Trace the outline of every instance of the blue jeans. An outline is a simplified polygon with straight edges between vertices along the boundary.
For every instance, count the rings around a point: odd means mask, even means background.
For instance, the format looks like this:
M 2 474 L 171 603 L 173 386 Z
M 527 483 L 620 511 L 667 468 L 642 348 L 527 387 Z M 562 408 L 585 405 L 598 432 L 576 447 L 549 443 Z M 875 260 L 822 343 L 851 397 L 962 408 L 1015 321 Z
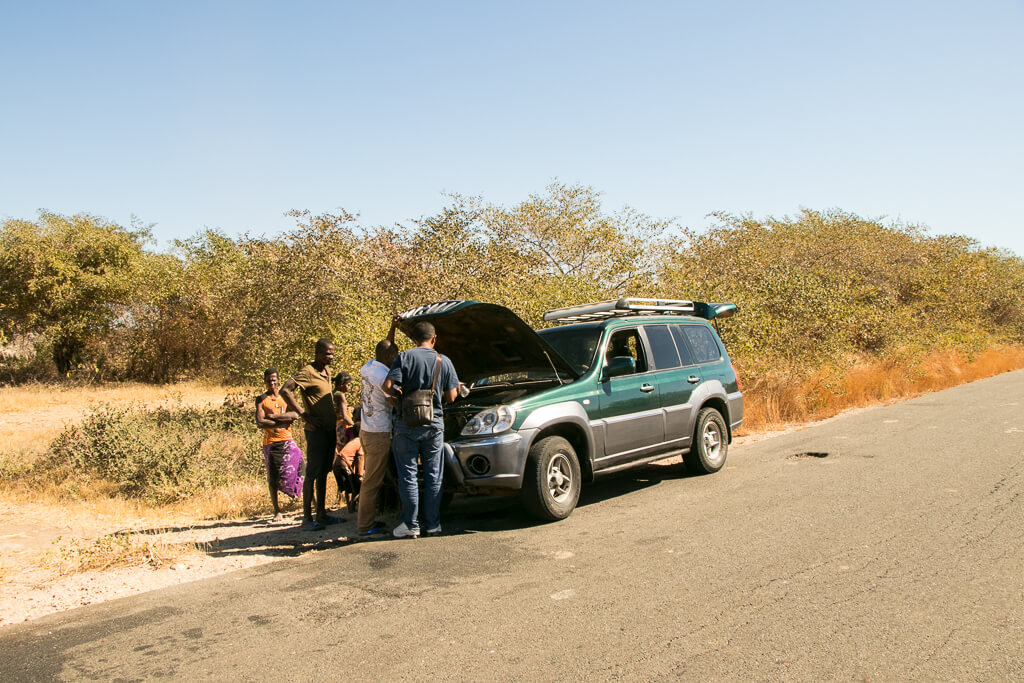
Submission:
M 443 429 L 433 426 L 407 428 L 399 424 L 393 433 L 392 447 L 397 467 L 399 496 L 401 500 L 401 519 L 411 531 L 419 531 L 419 507 L 418 462 L 423 465 L 424 488 L 424 519 L 428 530 L 440 526 L 440 511 L 443 477 Z

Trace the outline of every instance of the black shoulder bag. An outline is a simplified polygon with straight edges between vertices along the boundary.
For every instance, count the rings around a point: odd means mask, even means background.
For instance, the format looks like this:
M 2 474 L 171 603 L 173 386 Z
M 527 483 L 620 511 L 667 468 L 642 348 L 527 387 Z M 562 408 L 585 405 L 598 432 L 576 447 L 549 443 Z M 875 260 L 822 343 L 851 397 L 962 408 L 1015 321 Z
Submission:
M 438 352 L 430 389 L 420 389 L 403 396 L 402 401 L 403 424 L 407 427 L 413 427 L 426 426 L 432 424 L 433 420 L 434 397 L 436 385 L 441 365 L 441 358 Z

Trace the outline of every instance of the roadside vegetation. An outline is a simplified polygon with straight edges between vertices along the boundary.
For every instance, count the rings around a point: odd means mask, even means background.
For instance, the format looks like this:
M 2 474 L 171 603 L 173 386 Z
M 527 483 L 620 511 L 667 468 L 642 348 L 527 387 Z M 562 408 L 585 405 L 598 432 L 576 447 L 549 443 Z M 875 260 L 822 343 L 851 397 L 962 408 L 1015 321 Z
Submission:
M 511 207 L 496 206 L 474 197 L 451 196 L 439 212 L 401 226 L 363 226 L 354 214 L 293 212 L 294 228 L 277 237 L 202 232 L 163 251 L 155 251 L 146 225 L 119 226 L 93 216 L 41 213 L 35 220 L 6 220 L 0 228 L 0 383 L 0 406 L 19 411 L 42 395 L 81 396 L 129 381 L 133 387 L 188 381 L 177 403 L 88 400 L 74 419 L 0 436 L 0 469 L 5 494 L 80 500 L 115 499 L 150 506 L 191 506 L 206 516 L 250 514 L 262 506 L 261 460 L 250 402 L 264 367 L 276 366 L 285 374 L 307 362 L 315 339 L 328 335 L 336 341 L 336 366 L 353 372 L 371 355 L 374 343 L 386 334 L 392 313 L 429 301 L 469 298 L 505 305 L 538 327 L 545 309 L 626 295 L 737 302 L 741 312 L 721 326 L 747 399 L 746 431 L 829 416 L 851 407 L 902 397 L 1024 367 L 1024 259 L 962 237 L 929 235 L 922 227 L 831 210 L 778 218 L 716 214 L 709 229 L 697 232 L 627 209 L 608 213 L 594 189 L 557 183 Z M 189 386 L 220 393 L 217 401 L 189 401 Z

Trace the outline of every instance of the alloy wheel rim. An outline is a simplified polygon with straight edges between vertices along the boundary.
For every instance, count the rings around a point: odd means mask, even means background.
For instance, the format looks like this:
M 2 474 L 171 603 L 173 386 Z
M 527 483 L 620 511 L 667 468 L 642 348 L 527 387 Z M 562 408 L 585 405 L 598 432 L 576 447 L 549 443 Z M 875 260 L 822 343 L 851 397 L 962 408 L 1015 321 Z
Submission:
M 564 503 L 570 496 L 572 488 L 572 473 L 568 457 L 562 453 L 556 453 L 547 466 L 547 483 L 550 496 L 557 503 Z
M 717 424 L 710 420 L 704 427 L 702 438 L 704 447 L 704 451 L 709 460 L 716 461 L 719 459 L 722 449 L 722 434 Z

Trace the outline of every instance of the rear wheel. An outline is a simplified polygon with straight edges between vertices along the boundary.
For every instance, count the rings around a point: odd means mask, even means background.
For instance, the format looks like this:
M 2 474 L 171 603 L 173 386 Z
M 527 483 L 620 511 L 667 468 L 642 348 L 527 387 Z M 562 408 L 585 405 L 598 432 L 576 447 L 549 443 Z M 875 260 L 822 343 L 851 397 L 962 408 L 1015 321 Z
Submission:
M 551 436 L 540 440 L 531 447 L 526 466 L 522 496 L 524 506 L 532 516 L 545 521 L 556 521 L 568 517 L 577 504 L 581 488 L 581 471 L 577 456 L 571 444 L 563 437 Z
M 684 457 L 685 467 L 693 474 L 707 474 L 716 472 L 722 468 L 726 459 L 728 448 L 728 435 L 726 423 L 721 414 L 715 408 L 705 407 L 698 413 L 695 431 L 690 450 Z

